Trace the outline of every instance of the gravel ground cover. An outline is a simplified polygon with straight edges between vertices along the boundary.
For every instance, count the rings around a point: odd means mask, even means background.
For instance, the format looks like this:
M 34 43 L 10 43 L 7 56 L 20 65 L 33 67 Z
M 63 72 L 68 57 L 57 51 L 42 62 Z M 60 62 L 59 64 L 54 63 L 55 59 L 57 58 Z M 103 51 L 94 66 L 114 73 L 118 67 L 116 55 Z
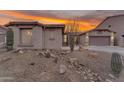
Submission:
M 2 81 L 9 82 L 7 81 L 14 82 L 103 82 L 107 81 L 106 82 L 116 81 L 117 78 L 113 75 L 110 67 L 111 57 L 111 53 L 100 52 L 90 51 L 86 49 L 84 49 L 79 51 L 69 52 L 71 51 L 57 50 L 24 50 L 18 49 L 20 50 L 15 50 L 9 53 L 4 53 L 4 55 L 0 54 L 0 81 Z

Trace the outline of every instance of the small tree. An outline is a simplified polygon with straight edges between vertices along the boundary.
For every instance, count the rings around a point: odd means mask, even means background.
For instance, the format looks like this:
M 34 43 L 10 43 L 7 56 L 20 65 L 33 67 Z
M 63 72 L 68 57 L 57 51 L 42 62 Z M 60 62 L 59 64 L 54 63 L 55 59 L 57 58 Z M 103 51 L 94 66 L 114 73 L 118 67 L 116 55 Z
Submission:
M 69 35 L 69 40 L 70 50 L 73 51 L 74 49 L 75 44 L 74 37 L 74 32 L 78 32 L 79 30 L 79 24 L 77 20 L 74 20 L 70 21 L 67 25 L 66 23 L 65 32 L 67 32 Z
M 70 50 L 73 51 L 74 51 L 75 42 L 74 41 L 74 36 L 72 35 L 69 36 L 69 42 L 70 40 L 69 44 L 70 42 Z
M 7 51 L 9 51 L 13 49 L 14 37 L 13 31 L 10 29 L 9 29 L 6 34 L 6 45 Z

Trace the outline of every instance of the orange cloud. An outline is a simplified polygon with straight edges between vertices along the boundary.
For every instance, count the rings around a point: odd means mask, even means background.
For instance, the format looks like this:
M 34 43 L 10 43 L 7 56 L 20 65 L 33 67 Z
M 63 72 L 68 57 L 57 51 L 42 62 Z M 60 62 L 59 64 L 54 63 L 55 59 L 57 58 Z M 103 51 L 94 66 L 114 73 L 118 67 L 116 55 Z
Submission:
M 46 17 L 38 16 L 29 15 L 17 12 L 14 11 L 0 10 L 1 15 L 2 14 L 6 14 L 6 15 L 14 17 L 18 19 L 25 20 L 35 20 L 40 22 L 43 23 L 50 24 L 48 23 L 61 24 L 67 24 L 67 23 L 71 21 L 69 20 L 62 19 L 50 18 Z M 89 30 L 94 28 L 98 25 L 100 21 L 98 20 L 94 20 L 93 19 L 94 23 L 92 22 L 92 23 L 85 20 L 86 21 L 80 21 L 78 22 L 80 26 L 80 30 L 83 31 Z M 5 18 L 4 19 L 4 20 L 3 19 L 2 19 L 0 19 L 0 23 L 1 21 L 2 20 L 5 22 L 4 23 L 7 22 L 8 22 L 9 18 L 7 21 L 7 18 L 6 21 L 4 21 L 5 20 Z M 93 25 L 91 24 L 93 23 Z

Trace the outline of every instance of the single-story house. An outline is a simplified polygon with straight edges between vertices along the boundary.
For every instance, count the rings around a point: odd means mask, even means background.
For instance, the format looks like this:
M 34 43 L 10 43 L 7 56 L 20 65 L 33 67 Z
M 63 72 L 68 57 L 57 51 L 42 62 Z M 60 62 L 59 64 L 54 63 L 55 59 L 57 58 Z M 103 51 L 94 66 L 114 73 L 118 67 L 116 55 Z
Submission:
M 5 47 L 6 41 L 6 33 L 8 30 L 9 29 L 3 26 L 0 26 L 0 48 Z
M 11 28 L 14 33 L 14 43 L 13 48 L 20 48 L 37 49 L 61 49 L 61 48 L 63 45 L 64 41 L 64 37 L 63 32 L 64 34 L 64 27 L 66 27 L 62 24 L 43 24 L 36 22 L 11 22 L 7 24 L 4 26 Z
M 116 32 L 115 34 L 115 32 L 108 29 L 93 29 L 95 30 L 88 31 L 83 33 L 79 35 L 80 37 L 80 45 L 85 46 L 114 46 L 114 45 L 115 41 L 114 43 L 115 39 L 114 41 L 115 37 Z

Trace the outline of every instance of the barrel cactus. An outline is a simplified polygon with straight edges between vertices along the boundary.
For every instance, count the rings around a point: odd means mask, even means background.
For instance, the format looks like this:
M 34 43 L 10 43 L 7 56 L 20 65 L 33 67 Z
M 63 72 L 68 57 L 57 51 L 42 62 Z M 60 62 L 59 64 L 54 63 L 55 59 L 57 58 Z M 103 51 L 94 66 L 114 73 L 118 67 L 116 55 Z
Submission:
M 14 38 L 13 35 L 14 37 L 13 32 L 10 28 L 7 32 L 6 37 L 6 45 L 7 51 L 9 51 L 13 49 Z
M 112 53 L 111 62 L 111 68 L 114 73 L 115 74 L 119 74 L 121 72 L 122 68 L 122 64 L 121 55 L 117 53 Z

